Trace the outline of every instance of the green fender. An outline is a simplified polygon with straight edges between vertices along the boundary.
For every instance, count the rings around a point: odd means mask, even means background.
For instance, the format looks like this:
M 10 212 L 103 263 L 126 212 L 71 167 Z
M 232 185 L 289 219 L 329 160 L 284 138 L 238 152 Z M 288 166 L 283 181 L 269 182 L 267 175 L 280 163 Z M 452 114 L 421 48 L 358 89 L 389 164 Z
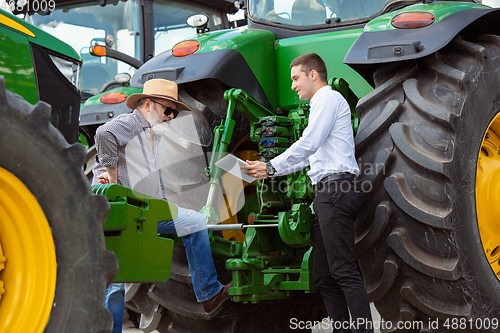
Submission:
M 380 64 L 422 58 L 439 50 L 449 43 L 455 36 L 465 29 L 470 29 L 478 33 L 500 33 L 497 22 L 500 18 L 500 9 L 493 9 L 484 5 L 467 2 L 436 2 L 428 4 L 419 4 L 406 7 L 402 9 L 385 14 L 369 22 L 364 28 L 363 32 L 350 48 L 344 59 L 344 63 L 350 66 L 364 77 L 373 86 L 372 74 Z M 409 12 L 426 12 L 434 15 L 435 21 L 428 26 L 416 29 L 399 29 L 394 27 L 391 22 L 397 15 Z

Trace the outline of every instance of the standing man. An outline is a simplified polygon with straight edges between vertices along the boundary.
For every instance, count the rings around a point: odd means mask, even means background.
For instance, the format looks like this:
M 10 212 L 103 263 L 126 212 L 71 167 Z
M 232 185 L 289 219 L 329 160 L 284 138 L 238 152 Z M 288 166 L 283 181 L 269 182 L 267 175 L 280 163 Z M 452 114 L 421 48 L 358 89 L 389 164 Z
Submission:
M 310 109 L 309 122 L 300 139 L 292 145 L 284 152 L 267 163 L 256 161 L 246 161 L 251 165 L 239 167 L 246 170 L 245 173 L 258 179 L 288 174 L 310 165 L 309 176 L 314 187 L 316 196 L 313 205 L 317 217 L 314 223 L 314 279 L 324 299 L 328 314 L 333 323 L 333 327 L 341 327 L 333 332 L 351 332 L 351 327 L 356 332 L 373 332 L 371 314 L 366 290 L 354 256 L 354 222 L 364 197 L 363 193 L 358 189 L 355 177 L 359 175 L 359 169 L 356 162 L 350 110 L 348 103 L 338 91 L 333 91 L 327 83 L 327 74 L 326 65 L 316 53 L 308 53 L 295 58 L 291 64 L 292 90 L 296 91 L 301 101 L 310 100 Z M 349 311 L 352 317 L 353 325 L 349 324 Z
M 174 118 L 178 111 L 190 109 L 178 100 L 178 88 L 176 83 L 162 79 L 155 79 L 145 82 L 142 94 L 133 94 L 127 98 L 126 105 L 134 112 L 127 114 L 123 114 L 99 127 L 96 133 L 97 164 L 93 171 L 94 175 L 93 184 L 115 183 L 161 199 L 166 199 L 158 161 L 159 147 L 161 136 L 155 133 L 163 133 L 170 120 Z M 197 212 L 179 207 L 177 218 L 173 221 L 158 223 L 158 233 L 181 235 L 186 251 L 194 292 L 207 316 L 211 318 L 219 312 L 223 302 L 229 299 L 228 290 L 232 283 L 224 286 L 219 282 L 211 253 L 209 238 L 204 216 Z M 113 333 L 121 333 L 124 307 L 124 284 L 113 284 L 107 289 L 105 305 L 114 317 L 114 326 Z

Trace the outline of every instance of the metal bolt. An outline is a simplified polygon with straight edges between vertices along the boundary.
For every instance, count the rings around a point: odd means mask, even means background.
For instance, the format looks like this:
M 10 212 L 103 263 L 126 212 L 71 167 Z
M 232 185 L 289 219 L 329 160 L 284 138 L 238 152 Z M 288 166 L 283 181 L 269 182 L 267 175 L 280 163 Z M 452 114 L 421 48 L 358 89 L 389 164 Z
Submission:
M 488 132 L 485 137 L 485 139 L 489 139 L 490 138 L 490 134 Z

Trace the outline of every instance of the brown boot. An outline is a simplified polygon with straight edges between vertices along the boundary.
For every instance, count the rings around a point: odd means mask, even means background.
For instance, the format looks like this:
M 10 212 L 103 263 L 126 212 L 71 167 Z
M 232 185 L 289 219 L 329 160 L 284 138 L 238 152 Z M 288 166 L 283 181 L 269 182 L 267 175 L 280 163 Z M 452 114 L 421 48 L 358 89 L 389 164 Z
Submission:
M 233 296 L 228 295 L 228 289 L 234 285 L 231 281 L 229 284 L 224 285 L 220 292 L 216 295 L 207 301 L 201 302 L 201 306 L 206 313 L 208 318 L 212 318 L 219 313 L 222 308 L 222 304 Z

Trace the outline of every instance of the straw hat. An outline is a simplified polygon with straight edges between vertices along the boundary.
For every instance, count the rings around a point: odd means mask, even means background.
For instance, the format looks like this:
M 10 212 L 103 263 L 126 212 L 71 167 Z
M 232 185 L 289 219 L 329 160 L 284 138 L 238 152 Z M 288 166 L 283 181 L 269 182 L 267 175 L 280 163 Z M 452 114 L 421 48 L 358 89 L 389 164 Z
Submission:
M 140 100 L 144 98 L 157 98 L 166 99 L 175 102 L 177 105 L 176 111 L 181 111 L 186 110 L 191 111 L 191 109 L 184 104 L 178 100 L 178 87 L 176 83 L 165 79 L 152 79 L 145 82 L 143 89 L 143 93 L 136 93 L 129 96 L 126 101 L 126 106 L 132 110 L 136 108 Z

